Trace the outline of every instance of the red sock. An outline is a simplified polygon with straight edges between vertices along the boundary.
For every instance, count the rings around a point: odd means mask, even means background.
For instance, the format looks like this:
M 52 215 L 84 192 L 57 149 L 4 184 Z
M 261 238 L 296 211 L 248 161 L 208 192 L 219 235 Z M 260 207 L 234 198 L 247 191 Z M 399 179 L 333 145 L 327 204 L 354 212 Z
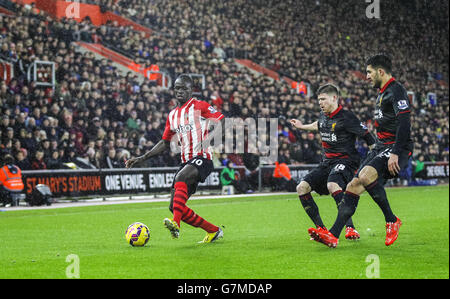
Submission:
M 182 182 L 178 182 L 174 184 L 175 193 L 174 191 L 173 206 L 173 213 L 174 217 L 173 220 L 179 225 L 180 225 L 180 221 L 182 217 L 185 212 L 186 206 L 186 202 L 188 198 L 188 194 L 187 187 L 186 183 Z
M 207 221 L 198 215 L 191 209 L 186 206 L 185 207 L 185 213 L 184 213 L 182 218 L 183 222 L 195 227 L 199 227 L 209 233 L 216 232 L 220 229 L 216 226 Z

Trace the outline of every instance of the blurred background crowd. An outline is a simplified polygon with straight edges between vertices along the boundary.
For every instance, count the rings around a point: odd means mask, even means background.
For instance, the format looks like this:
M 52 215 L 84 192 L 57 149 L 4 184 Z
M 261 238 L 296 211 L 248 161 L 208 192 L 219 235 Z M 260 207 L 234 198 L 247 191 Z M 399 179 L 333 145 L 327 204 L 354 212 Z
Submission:
M 9 82 L 0 80 L 0 150 L 2 154 L 11 153 L 20 169 L 58 169 L 76 166 L 86 168 L 121 168 L 129 157 L 142 155 L 160 140 L 168 113 L 175 105 L 173 92 L 131 72 L 123 72 L 110 61 L 88 52 L 79 51 L 74 41 L 98 42 L 146 66 L 155 64 L 174 79 L 181 73 L 204 74 L 206 84 L 196 97 L 210 103 L 228 117 L 278 118 L 278 161 L 290 164 L 309 164 L 321 162 L 320 135 L 296 130 L 289 125 L 290 118 L 297 118 L 306 123 L 314 122 L 320 113 L 316 97 L 299 93 L 286 82 L 259 75 L 235 63 L 234 58 L 249 59 L 295 81 L 309 82 L 312 90 L 325 83 L 332 82 L 341 88 L 341 105 L 355 112 L 371 129 L 376 92 L 354 71 L 364 72 L 366 58 L 373 53 L 386 52 L 392 56 L 394 77 L 414 94 L 412 122 L 415 145 L 414 158 L 424 161 L 448 161 L 449 146 L 448 39 L 448 1 L 381 1 L 381 19 L 368 19 L 365 13 L 367 3 L 363 1 L 287 0 L 231 0 L 226 2 L 209 0 L 188 1 L 176 0 L 125 0 L 91 1 L 87 2 L 101 4 L 102 9 L 112 11 L 152 29 L 153 33 L 148 37 L 130 27 L 119 26 L 113 22 L 97 27 L 87 19 L 80 23 L 68 19 L 56 20 L 32 7 L 10 4 L 15 16 L 0 15 L 0 59 L 13 64 L 15 77 Z M 27 78 L 28 66 L 35 60 L 56 62 L 56 88 L 38 86 Z M 147 166 L 176 166 L 180 162 L 177 154 L 168 152 L 149 160 Z M 238 166 L 252 160 L 244 155 L 218 153 L 214 160 L 215 166 L 224 165 L 230 160 Z M 357 147 L 363 158 L 367 154 L 368 148 L 362 141 Z

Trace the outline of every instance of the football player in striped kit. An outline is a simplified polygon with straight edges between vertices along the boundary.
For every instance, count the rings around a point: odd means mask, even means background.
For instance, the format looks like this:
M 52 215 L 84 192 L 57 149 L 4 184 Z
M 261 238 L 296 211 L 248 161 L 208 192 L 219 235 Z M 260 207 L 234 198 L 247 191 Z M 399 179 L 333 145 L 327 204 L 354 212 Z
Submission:
M 205 181 L 213 169 L 212 153 L 207 141 L 216 133 L 208 131 L 211 122 L 223 124 L 224 116 L 208 103 L 192 97 L 193 80 L 188 76 L 183 74 L 178 77 L 174 84 L 174 92 L 178 105 L 169 113 L 162 139 L 149 151 L 142 156 L 130 159 L 126 163 L 126 167 L 129 168 L 161 153 L 170 149 L 171 141 L 179 145 L 182 163 L 174 178 L 169 209 L 173 214 L 173 218 L 164 218 L 164 223 L 170 232 L 173 238 L 178 238 L 180 233 L 180 225 L 182 221 L 195 227 L 199 227 L 206 231 L 206 236 L 200 243 L 209 243 L 223 237 L 223 229 L 207 221 L 198 215 L 186 205 L 187 200 L 196 190 L 199 183 Z

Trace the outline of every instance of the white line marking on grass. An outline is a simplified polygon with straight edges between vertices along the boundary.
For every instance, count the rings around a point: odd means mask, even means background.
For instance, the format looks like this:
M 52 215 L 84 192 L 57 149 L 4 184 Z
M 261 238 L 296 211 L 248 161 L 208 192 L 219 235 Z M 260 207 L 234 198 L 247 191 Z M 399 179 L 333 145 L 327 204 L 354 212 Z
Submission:
M 77 201 L 75 202 L 61 202 L 61 201 L 54 203 L 50 206 L 23 206 L 3 208 L 0 211 L 4 212 L 7 211 L 34 210 L 43 210 L 64 208 L 108 205 L 125 204 L 142 203 L 165 202 L 169 202 L 170 198 L 166 196 L 157 198 L 149 198 L 150 196 L 136 196 L 129 200 L 129 197 L 113 197 L 107 198 L 103 201 L 103 197 Z M 206 195 L 192 196 L 189 201 L 195 200 L 210 199 L 241 198 L 256 197 L 267 196 L 282 195 L 297 194 L 295 193 L 258 193 L 254 194 L 248 194 L 226 195 Z

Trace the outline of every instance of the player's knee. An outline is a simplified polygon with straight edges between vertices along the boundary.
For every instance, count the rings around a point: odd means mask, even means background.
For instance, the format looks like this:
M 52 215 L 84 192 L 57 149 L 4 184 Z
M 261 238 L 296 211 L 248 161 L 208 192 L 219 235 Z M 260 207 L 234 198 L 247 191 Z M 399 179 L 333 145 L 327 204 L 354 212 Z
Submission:
M 361 185 L 363 186 L 367 186 L 374 182 L 378 177 L 376 170 L 372 167 L 367 167 L 366 165 L 361 171 L 358 177 L 359 180 Z
M 359 179 L 360 183 L 362 186 L 366 186 L 372 183 L 373 181 L 373 179 L 369 176 L 365 174 L 361 174 L 363 175 L 360 175 Z
M 296 189 L 298 194 L 301 195 L 307 194 L 307 193 L 311 192 L 311 188 L 309 184 L 305 181 L 302 181 L 301 183 L 297 185 Z
M 187 185 L 188 181 L 188 175 L 187 175 L 184 173 L 178 173 L 174 179 L 175 183 L 182 182 L 186 183 Z
M 358 178 L 353 178 L 347 185 L 346 190 L 351 190 L 359 187 L 362 186 L 361 183 L 360 179 Z
M 332 194 L 336 192 L 337 191 L 339 191 L 343 189 L 336 183 L 332 182 L 328 182 L 327 184 L 327 188 L 330 194 Z

